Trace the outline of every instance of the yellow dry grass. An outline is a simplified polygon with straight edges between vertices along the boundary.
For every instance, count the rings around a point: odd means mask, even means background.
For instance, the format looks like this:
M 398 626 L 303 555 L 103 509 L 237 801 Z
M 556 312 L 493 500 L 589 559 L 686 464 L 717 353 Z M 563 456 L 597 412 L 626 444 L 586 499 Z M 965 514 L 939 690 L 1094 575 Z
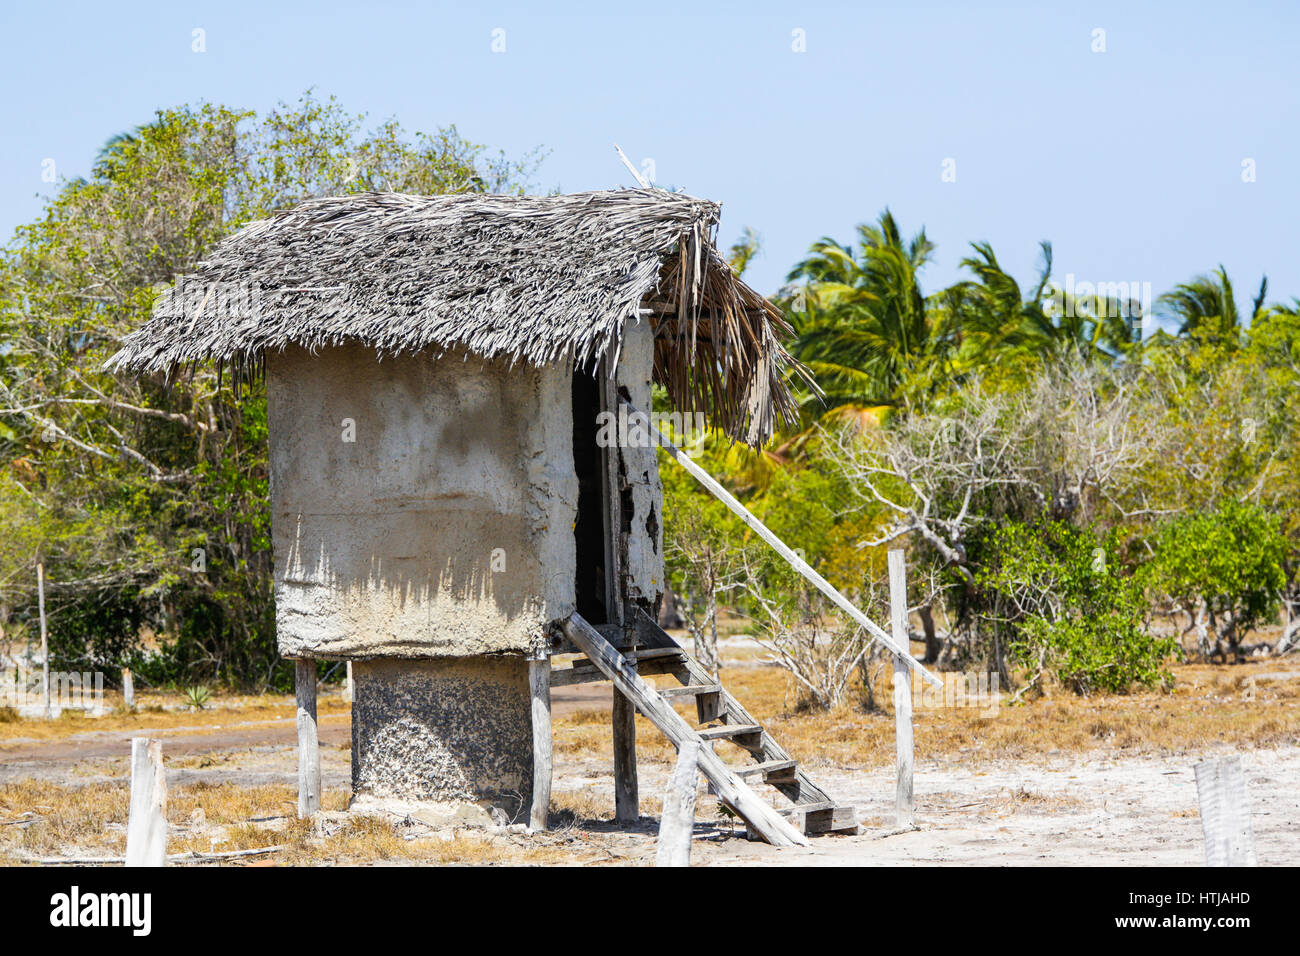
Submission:
M 1243 665 L 1175 665 L 1175 684 L 1171 692 L 1150 691 L 1084 698 L 1065 692 L 1012 707 L 1005 702 L 989 717 L 984 707 L 919 709 L 913 715 L 918 758 L 1016 759 L 1039 754 L 1101 750 L 1148 754 L 1176 753 L 1223 744 L 1265 747 L 1300 743 L 1300 661 L 1283 659 Z M 794 757 L 808 766 L 875 767 L 889 765 L 896 757 L 890 678 L 884 675 L 875 695 L 884 708 L 868 713 L 857 699 L 829 712 L 801 711 L 796 683 L 786 672 L 774 667 L 723 668 L 722 682 Z M 608 712 L 582 711 L 555 721 L 556 750 L 565 755 L 613 759 Z M 674 751 L 646 719 L 638 717 L 638 753 L 645 759 L 670 762 Z M 692 707 L 678 706 L 679 713 L 692 721 Z
M 122 706 L 120 696 L 105 693 L 105 706 L 113 709 L 103 717 L 93 717 L 79 710 L 65 709 L 60 716 L 51 720 L 40 718 L 23 718 L 11 707 L 0 708 L 0 741 L 20 739 L 51 741 L 89 732 L 108 731 L 142 731 L 193 728 L 196 733 L 228 728 L 234 723 L 293 719 L 297 711 L 292 697 L 272 696 L 217 695 L 201 710 L 180 709 L 184 703 L 181 695 L 137 697 L 137 708 L 130 712 Z M 351 708 L 338 695 L 320 697 L 317 714 L 322 718 L 349 713 Z
M 327 818 L 319 823 L 296 818 L 296 791 L 286 786 L 199 785 L 175 789 L 168 797 L 169 854 L 209 854 L 280 846 L 276 853 L 223 861 L 228 863 L 292 865 L 440 863 L 536 865 L 582 862 L 562 841 L 545 838 L 517 841 L 489 833 L 461 830 L 448 834 L 423 833 L 408 839 L 392 820 L 360 814 L 329 818 L 328 812 L 344 810 L 349 796 L 347 790 L 326 790 L 322 799 Z M 121 857 L 125 851 L 125 828 L 129 807 L 129 788 L 118 782 L 66 787 L 30 780 L 0 786 L 0 863 L 18 864 L 36 857 Z

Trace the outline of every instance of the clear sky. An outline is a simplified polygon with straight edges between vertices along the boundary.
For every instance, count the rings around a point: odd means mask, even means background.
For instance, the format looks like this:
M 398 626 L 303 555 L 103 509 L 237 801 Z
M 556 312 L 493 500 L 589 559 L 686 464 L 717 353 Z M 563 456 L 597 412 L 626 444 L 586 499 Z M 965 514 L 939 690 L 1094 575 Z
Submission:
M 924 225 L 939 250 L 924 280 L 928 292 L 954 280 L 970 240 L 989 240 L 1005 266 L 1027 284 L 1038 262 L 1038 239 L 1055 243 L 1057 277 L 1094 282 L 1151 282 L 1156 295 L 1192 275 L 1226 264 L 1244 305 L 1265 272 L 1275 299 L 1299 297 L 1300 6 L 1293 2 L 1069 3 L 615 3 L 479 4 L 399 3 L 51 3 L 4 1 L 0 16 L 0 235 L 36 215 L 52 186 L 40 180 L 44 161 L 54 159 L 59 176 L 85 175 L 105 139 L 149 120 L 157 107 L 207 101 L 262 111 L 309 88 L 338 96 L 345 107 L 421 130 L 454 123 L 470 139 L 516 155 L 538 145 L 550 150 L 535 186 L 573 191 L 628 183 L 611 145 L 618 141 L 637 165 L 652 159 L 657 183 L 723 202 L 720 241 L 729 245 L 746 225 L 760 231 L 765 247 L 746 277 L 762 292 L 773 292 L 810 242 L 824 235 L 849 240 L 854 226 L 890 206 L 909 234 Z M 206 52 L 193 52 L 194 29 L 202 29 Z M 492 52 L 497 28 L 504 30 L 505 52 Z M 1246 160 L 1253 161 L 1255 182 L 1242 181 Z

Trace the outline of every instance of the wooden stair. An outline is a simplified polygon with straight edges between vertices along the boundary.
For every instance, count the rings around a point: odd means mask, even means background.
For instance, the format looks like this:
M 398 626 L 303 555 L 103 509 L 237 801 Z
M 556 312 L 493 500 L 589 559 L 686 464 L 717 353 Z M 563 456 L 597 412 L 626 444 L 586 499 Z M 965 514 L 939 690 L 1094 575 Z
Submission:
M 811 778 L 746 709 L 692 657 L 640 609 L 636 609 L 632 628 L 593 627 L 575 613 L 562 628 L 568 640 L 557 642 L 552 652 L 585 654 L 570 667 L 552 670 L 552 686 L 608 679 L 677 747 L 687 734 L 702 743 L 700 768 L 721 799 L 744 819 L 751 830 L 771 843 L 802 842 L 781 829 L 785 824 L 797 835 L 832 832 L 858 832 L 854 807 L 839 804 Z M 712 749 L 718 739 L 734 744 L 756 762 L 739 767 L 725 765 Z M 774 808 L 748 788 L 747 777 L 773 787 L 789 804 Z M 694 697 L 699 727 L 693 728 L 672 708 L 672 702 L 684 697 Z M 656 689 L 639 678 L 652 674 L 671 674 L 681 686 Z M 724 777 L 724 786 L 713 778 Z

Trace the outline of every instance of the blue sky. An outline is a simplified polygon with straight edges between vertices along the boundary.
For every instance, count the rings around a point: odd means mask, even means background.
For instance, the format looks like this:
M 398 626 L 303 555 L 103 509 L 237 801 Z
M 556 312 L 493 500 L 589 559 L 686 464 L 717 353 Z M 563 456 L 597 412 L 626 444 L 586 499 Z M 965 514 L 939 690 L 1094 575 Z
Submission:
M 625 184 L 630 180 L 610 146 L 618 141 L 636 164 L 653 159 L 657 183 L 723 202 L 721 241 L 727 245 L 748 225 L 760 231 L 765 248 L 746 278 L 768 293 L 818 236 L 851 239 L 854 226 L 890 206 L 909 234 L 924 225 L 939 250 L 924 280 L 929 291 L 955 280 L 970 240 L 989 240 L 1007 268 L 1027 284 L 1037 266 L 1039 239 L 1055 243 L 1057 277 L 1094 282 L 1151 282 L 1155 294 L 1223 262 L 1246 301 L 1266 272 L 1274 299 L 1300 297 L 1298 153 L 1300 149 L 1300 7 L 1293 3 L 1169 4 L 779 3 L 624 3 L 516 4 L 228 3 L 6 5 L 0 15 L 0 75 L 7 91 L 0 106 L 0 235 L 39 214 L 43 160 L 54 159 L 60 176 L 85 175 L 104 140 L 149 119 L 156 108 L 204 100 L 262 111 L 313 86 L 353 109 L 421 130 L 455 123 L 466 137 L 516 155 L 538 145 L 550 150 L 535 185 L 572 191 Z M 491 51 L 495 28 L 505 30 L 505 53 Z M 204 30 L 206 53 L 192 52 L 194 29 Z M 944 160 L 953 160 L 956 182 L 943 182 Z M 1255 182 L 1241 179 L 1245 160 L 1254 162 Z M 803 30 L 806 52 L 794 52 L 795 30 Z M 1106 51 L 1092 51 L 1101 28 Z

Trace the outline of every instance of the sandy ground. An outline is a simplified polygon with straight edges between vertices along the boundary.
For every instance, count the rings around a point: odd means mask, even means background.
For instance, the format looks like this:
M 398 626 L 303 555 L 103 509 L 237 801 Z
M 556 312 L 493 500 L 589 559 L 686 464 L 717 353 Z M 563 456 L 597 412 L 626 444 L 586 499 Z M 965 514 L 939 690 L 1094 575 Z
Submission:
M 841 801 L 854 803 L 863 826 L 860 836 L 817 836 L 809 849 L 780 850 L 750 841 L 717 814 L 714 801 L 702 796 L 694 862 L 705 865 L 906 865 L 910 864 L 1202 866 L 1203 848 L 1192 767 L 1202 758 L 1235 752 L 1227 748 L 1166 758 L 1091 753 L 1054 755 L 1031 762 L 919 760 L 915 776 L 917 829 L 900 833 L 893 829 L 893 768 L 809 767 L 815 778 Z M 177 728 L 151 732 L 163 740 L 171 787 L 204 782 L 246 785 L 296 784 L 296 730 L 291 718 L 204 728 Z M 1260 864 L 1288 864 L 1300 859 L 1300 748 L 1242 751 L 1250 795 Z M 52 743 L 16 740 L 0 745 L 0 783 L 35 777 L 64 785 L 126 777 L 129 732 L 95 732 Z M 610 862 L 645 863 L 653 859 L 656 819 L 647 815 L 634 830 L 622 831 L 600 821 L 581 826 L 578 836 Z M 595 758 L 557 759 L 555 790 L 613 804 L 610 767 Z M 350 775 L 349 726 L 346 715 L 325 715 L 321 722 L 323 776 L 326 788 L 348 788 Z M 608 701 L 609 687 L 589 685 L 555 697 L 557 713 L 600 706 Z M 639 777 L 643 798 L 660 794 L 670 768 L 666 763 L 642 760 Z

